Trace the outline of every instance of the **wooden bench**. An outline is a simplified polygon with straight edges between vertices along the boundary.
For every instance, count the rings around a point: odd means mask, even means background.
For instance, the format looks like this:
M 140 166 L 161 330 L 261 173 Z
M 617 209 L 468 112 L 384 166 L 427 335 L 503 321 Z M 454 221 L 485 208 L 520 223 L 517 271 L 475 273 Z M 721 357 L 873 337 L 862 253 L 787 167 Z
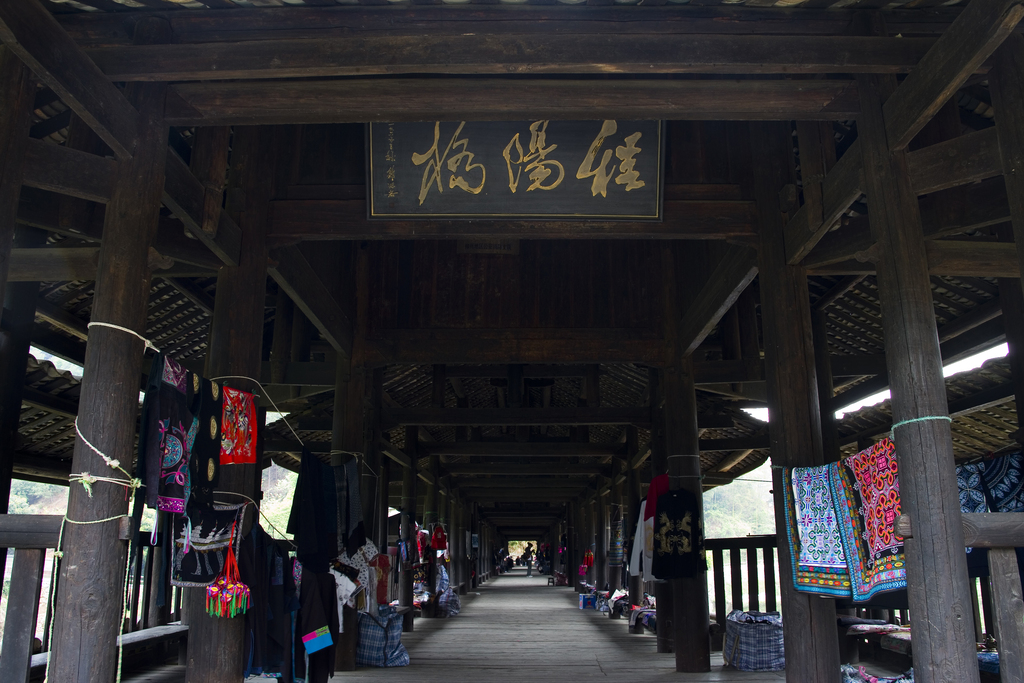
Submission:
M 144 629 L 122 635 L 119 639 L 122 648 L 126 652 L 164 643 L 177 641 L 183 647 L 187 641 L 189 627 L 180 623 L 171 624 Z M 32 655 L 30 666 L 30 678 L 35 679 L 44 677 L 49 654 L 45 652 L 38 654 Z

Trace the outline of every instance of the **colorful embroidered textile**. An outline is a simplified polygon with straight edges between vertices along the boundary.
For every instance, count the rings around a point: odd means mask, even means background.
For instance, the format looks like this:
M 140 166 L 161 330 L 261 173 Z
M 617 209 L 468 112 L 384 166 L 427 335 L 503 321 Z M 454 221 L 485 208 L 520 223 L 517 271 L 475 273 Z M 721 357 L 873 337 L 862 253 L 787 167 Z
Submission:
M 811 567 L 826 567 L 847 570 L 847 564 L 831 495 L 830 473 L 838 473 L 838 464 L 834 463 L 826 466 L 792 469 L 792 482 L 799 540 L 799 564 Z
M 783 472 L 783 494 L 787 521 L 786 530 L 794 584 L 797 590 L 836 597 L 849 597 L 853 594 L 848 570 L 843 567 L 812 566 L 801 564 L 799 560 L 801 555 L 800 544 L 800 533 L 798 529 L 791 470 L 787 468 Z
M 621 567 L 623 560 L 623 523 L 621 519 L 617 521 L 613 521 L 611 525 L 611 541 L 608 556 L 608 562 L 610 567 Z
M 174 531 L 171 584 L 180 587 L 202 587 L 211 585 L 223 571 L 227 563 L 229 546 L 237 554 L 241 534 L 233 536 L 232 531 L 236 524 L 241 527 L 245 505 L 216 505 L 210 510 L 200 509 L 190 506 L 188 516 L 176 515 L 173 522 Z
M 992 512 L 1024 512 L 1024 457 L 1020 451 L 994 459 L 986 463 L 982 477 L 991 499 Z
M 224 386 L 223 391 L 222 433 L 221 440 L 220 461 L 222 465 L 235 464 L 254 464 L 256 460 L 256 414 L 255 399 L 252 394 Z
M 853 601 L 863 602 L 880 592 L 900 589 L 906 587 L 906 571 L 902 537 L 896 536 L 895 523 L 900 513 L 898 473 L 894 443 L 887 437 L 870 448 L 842 460 L 836 477 L 831 480 L 834 501 L 847 560 L 849 564 Z
M 199 396 L 192 390 L 192 380 L 198 378 L 169 357 L 159 355 L 154 361 L 151 372 L 159 372 L 160 382 L 151 382 L 143 406 L 144 436 L 141 441 L 147 462 L 145 467 L 146 501 L 148 505 L 164 512 L 183 514 L 192 489 L 189 464 L 197 427 L 194 416 L 198 409 Z

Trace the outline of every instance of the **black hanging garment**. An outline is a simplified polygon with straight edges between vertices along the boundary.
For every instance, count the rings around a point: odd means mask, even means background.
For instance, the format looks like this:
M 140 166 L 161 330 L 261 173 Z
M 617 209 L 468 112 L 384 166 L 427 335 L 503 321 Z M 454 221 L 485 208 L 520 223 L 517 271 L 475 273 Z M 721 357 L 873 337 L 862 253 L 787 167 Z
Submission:
M 221 440 L 221 426 L 223 399 L 223 389 L 217 382 L 197 377 L 201 388 L 197 416 L 197 430 L 192 450 L 191 469 L 191 478 L 193 485 L 190 501 L 208 511 L 213 508 L 213 493 L 219 483 Z
M 334 673 L 335 651 L 339 636 L 340 626 L 338 618 L 336 583 L 331 573 L 314 573 L 303 567 L 300 585 L 300 606 L 295 635 L 295 678 L 304 678 L 310 683 L 326 683 Z M 303 660 L 308 651 L 308 668 Z
M 367 540 L 362 515 L 360 492 L 359 470 L 357 461 L 353 458 L 344 464 L 334 467 L 337 508 L 337 529 L 339 544 L 339 555 L 342 551 L 351 556 L 364 546 Z
M 310 452 L 304 449 L 301 458 L 301 465 L 286 531 L 294 535 L 298 558 L 304 568 L 315 573 L 327 572 L 330 560 L 338 556 L 337 503 L 335 493 L 334 468 L 324 464 Z
M 705 558 L 703 524 L 700 514 L 700 501 L 693 492 L 675 489 L 658 497 L 656 515 L 654 522 L 654 547 L 652 565 L 653 576 L 662 579 L 690 578 L 707 569 Z

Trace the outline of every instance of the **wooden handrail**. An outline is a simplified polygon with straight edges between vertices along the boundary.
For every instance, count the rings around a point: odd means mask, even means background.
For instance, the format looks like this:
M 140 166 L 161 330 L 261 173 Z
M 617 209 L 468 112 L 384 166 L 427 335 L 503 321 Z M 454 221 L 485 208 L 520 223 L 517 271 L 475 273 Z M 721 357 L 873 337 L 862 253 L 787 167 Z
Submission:
M 965 547 L 992 548 L 1007 548 L 1024 547 L 1024 513 L 962 513 L 962 519 Z M 913 538 L 912 522 L 908 515 L 899 515 L 896 525 L 896 533 L 904 538 Z
M 6 514 L 0 516 L 0 548 L 31 549 L 45 549 L 57 547 L 62 516 L 58 515 L 28 515 Z

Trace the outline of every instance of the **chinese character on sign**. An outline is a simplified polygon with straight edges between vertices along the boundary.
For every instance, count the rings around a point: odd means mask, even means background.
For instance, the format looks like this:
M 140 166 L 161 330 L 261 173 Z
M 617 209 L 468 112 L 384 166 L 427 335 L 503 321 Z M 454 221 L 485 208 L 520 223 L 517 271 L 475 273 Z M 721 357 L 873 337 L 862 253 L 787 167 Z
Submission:
M 413 153 L 412 160 L 415 166 L 426 164 L 418 197 L 421 206 L 428 195 L 431 185 L 435 184 L 439 193 L 443 193 L 442 166 L 446 167 L 450 174 L 448 183 L 449 189 L 459 188 L 474 195 L 481 193 L 485 183 L 486 171 L 483 165 L 472 163 L 475 155 L 468 151 L 469 139 L 458 139 L 465 125 L 464 121 L 460 123 L 443 153 L 439 151 L 440 121 L 435 122 L 433 145 L 426 153 Z M 456 173 L 465 161 L 464 171 L 468 176 L 478 169 L 480 172 L 479 185 L 472 186 L 466 178 Z M 454 149 L 462 150 L 450 157 L 448 156 Z
M 547 155 L 556 149 L 557 145 L 546 146 L 546 131 L 549 121 L 536 121 L 530 125 L 531 136 L 528 153 L 526 155 L 519 141 L 519 133 L 515 134 L 504 150 L 503 156 L 506 161 L 509 177 L 509 188 L 516 194 L 524 164 L 529 177 L 532 182 L 526 190 L 528 192 L 536 189 L 543 190 L 551 190 L 559 186 L 564 178 L 564 169 L 561 163 L 552 159 L 546 159 Z M 555 168 L 559 174 L 553 182 L 544 184 L 554 171 Z M 513 161 L 512 154 L 513 147 L 519 158 Z
M 617 123 L 613 120 L 605 120 L 598 135 L 591 144 L 587 154 L 576 173 L 578 179 L 594 178 L 591 185 L 592 195 L 606 197 L 608 183 L 615 171 L 614 163 L 609 173 L 608 165 L 611 161 L 613 153 L 611 149 L 604 150 L 599 163 L 595 167 L 595 160 L 606 138 L 617 133 Z M 618 167 L 619 175 L 615 180 L 616 184 L 625 185 L 626 192 L 646 186 L 645 182 L 639 179 L 639 174 L 635 169 L 635 156 L 643 149 L 636 146 L 642 134 L 637 132 L 624 138 L 625 145 L 616 147 L 614 154 L 621 162 Z

